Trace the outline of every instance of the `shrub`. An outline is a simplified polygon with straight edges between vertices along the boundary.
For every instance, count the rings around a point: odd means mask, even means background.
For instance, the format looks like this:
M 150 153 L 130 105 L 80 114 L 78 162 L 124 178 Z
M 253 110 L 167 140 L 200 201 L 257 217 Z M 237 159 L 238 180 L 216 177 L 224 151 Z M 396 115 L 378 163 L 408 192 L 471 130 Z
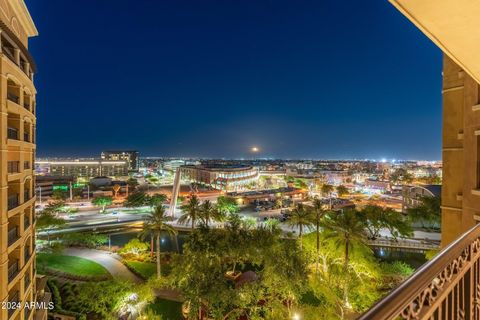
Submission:
M 102 234 L 84 233 L 70 233 L 63 236 L 63 242 L 65 246 L 78 246 L 83 247 L 94 248 L 102 245 L 108 242 L 108 237 Z

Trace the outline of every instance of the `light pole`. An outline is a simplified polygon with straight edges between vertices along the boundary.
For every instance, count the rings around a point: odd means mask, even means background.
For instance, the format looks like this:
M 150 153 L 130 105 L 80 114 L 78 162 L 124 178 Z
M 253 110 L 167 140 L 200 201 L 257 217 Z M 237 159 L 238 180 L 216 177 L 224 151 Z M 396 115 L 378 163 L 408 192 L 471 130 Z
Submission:
M 90 188 L 88 183 L 87 186 L 87 201 L 90 201 Z
M 69 183 L 70 189 L 70 201 L 74 200 L 73 199 L 73 193 L 72 186 L 72 182 Z

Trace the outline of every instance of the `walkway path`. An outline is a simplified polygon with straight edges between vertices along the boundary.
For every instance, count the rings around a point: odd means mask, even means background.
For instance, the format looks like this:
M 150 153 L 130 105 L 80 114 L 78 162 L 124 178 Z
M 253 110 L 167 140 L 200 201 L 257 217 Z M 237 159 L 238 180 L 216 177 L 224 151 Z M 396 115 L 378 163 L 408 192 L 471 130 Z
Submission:
M 91 260 L 101 265 L 106 268 L 109 273 L 114 277 L 120 279 L 130 281 L 137 283 L 143 282 L 142 280 L 128 269 L 128 268 L 115 258 L 115 254 L 104 251 L 92 249 L 82 248 L 67 248 L 63 250 L 63 254 L 72 256 L 76 256 Z

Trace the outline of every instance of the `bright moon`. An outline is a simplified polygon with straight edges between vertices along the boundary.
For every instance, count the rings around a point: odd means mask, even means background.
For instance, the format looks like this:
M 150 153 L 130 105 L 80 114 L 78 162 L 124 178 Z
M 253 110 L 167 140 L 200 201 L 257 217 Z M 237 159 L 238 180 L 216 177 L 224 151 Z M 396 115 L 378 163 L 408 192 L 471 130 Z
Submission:
M 258 152 L 259 150 L 259 148 L 257 147 L 252 147 L 251 150 L 253 152 Z

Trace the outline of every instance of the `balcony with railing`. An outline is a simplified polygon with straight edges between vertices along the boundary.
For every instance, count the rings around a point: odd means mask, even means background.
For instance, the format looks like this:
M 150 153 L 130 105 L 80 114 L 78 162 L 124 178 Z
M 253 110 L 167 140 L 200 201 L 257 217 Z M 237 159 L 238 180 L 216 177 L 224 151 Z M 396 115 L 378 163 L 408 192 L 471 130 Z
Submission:
M 30 317 L 31 312 L 32 314 L 32 309 L 28 308 L 24 308 L 23 311 L 24 309 L 23 314 L 23 318 L 24 320 L 28 320 Z
M 31 256 L 30 250 L 30 246 L 29 248 L 28 246 L 24 248 L 24 263 L 26 264 L 29 260 Z
M 423 266 L 401 285 L 363 315 L 359 320 L 428 319 L 442 320 L 450 319 L 454 320 L 461 319 L 480 319 L 480 225 L 477 225 L 443 250 L 434 258 Z
M 20 162 L 18 161 L 8 161 L 7 166 L 7 172 L 10 174 L 19 173 L 20 171 Z
M 5 44 L 3 45 L 2 46 L 2 51 L 12 62 L 16 63 L 15 58 L 15 52 L 14 54 L 15 48 L 14 49 L 13 45 L 11 45 L 2 38 L 2 44 Z
M 9 194 L 8 197 L 8 210 L 11 210 L 19 206 L 20 205 L 19 198 L 19 194 L 17 193 L 13 193 L 15 194 Z
M 8 246 L 12 245 L 13 244 L 18 240 L 20 236 L 19 235 L 19 230 L 18 226 L 15 226 L 8 230 Z
M 24 279 L 24 289 L 27 289 L 31 282 L 30 274 L 28 273 L 26 273 Z
M 30 218 L 29 217 L 25 215 L 24 218 L 24 230 L 29 229 L 27 228 L 31 225 L 30 221 Z
M 7 93 L 7 99 L 17 104 L 19 104 L 20 101 L 19 96 L 15 95 L 17 94 L 12 93 L 8 92 L 10 93 Z
M 7 138 L 10 139 L 15 140 L 19 140 L 19 130 L 16 128 L 12 127 L 8 127 L 7 132 Z
M 29 308 L 24 308 L 24 320 L 28 320 L 30 316 L 31 312 L 31 309 Z
M 29 111 L 33 110 L 31 108 L 31 96 L 29 94 L 25 93 L 24 92 L 23 98 L 24 102 L 23 103 L 24 108 Z
M 29 58 L 28 60 L 29 55 L 27 50 L 21 45 L 17 43 L 8 36 L 5 35 L 4 31 L 1 36 L 1 52 L 12 62 L 16 65 L 31 79 L 33 75 L 32 72 L 33 72 L 31 64 Z
M 20 301 L 19 298 L 19 291 L 16 291 L 13 295 L 9 296 L 8 301 L 10 305 L 14 305 L 14 306 Z M 8 309 L 8 314 L 9 318 L 14 314 L 17 309 L 18 308 L 13 307 Z
M 8 271 L 8 281 L 10 282 L 16 277 L 20 270 L 19 265 L 19 263 L 18 258 L 15 262 L 10 265 L 9 264 Z

